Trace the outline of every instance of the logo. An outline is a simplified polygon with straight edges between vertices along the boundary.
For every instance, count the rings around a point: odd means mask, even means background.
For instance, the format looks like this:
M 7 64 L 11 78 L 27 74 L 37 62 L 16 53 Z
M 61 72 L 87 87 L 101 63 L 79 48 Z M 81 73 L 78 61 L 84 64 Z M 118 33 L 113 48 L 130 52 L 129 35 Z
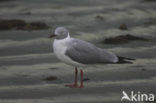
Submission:
M 135 93 L 134 91 L 131 91 L 129 95 L 124 91 L 122 91 L 123 97 L 122 95 L 121 101 L 133 101 L 131 102 L 135 101 L 144 102 L 142 101 L 147 101 L 151 102 L 154 101 L 154 97 L 155 99 L 154 94 L 150 93 L 151 94 L 142 93 L 139 91 Z

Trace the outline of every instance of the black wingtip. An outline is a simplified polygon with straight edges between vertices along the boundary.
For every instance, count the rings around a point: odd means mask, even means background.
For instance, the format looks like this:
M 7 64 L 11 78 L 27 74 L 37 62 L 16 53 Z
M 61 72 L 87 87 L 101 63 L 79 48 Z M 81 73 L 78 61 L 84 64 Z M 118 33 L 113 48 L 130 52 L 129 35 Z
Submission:
M 125 57 L 117 56 L 118 58 L 118 62 L 116 63 L 121 64 L 126 64 L 124 63 L 132 64 L 134 62 L 130 62 L 137 59 L 134 59 Z
M 116 56 L 120 59 L 131 60 L 136 60 L 136 59 L 124 57 L 120 56 Z

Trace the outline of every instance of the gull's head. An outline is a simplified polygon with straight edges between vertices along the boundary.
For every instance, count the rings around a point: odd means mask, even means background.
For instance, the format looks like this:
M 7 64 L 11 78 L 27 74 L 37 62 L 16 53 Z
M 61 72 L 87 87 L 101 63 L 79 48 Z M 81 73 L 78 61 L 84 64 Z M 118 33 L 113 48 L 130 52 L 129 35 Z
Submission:
M 63 39 L 69 36 L 69 32 L 66 28 L 62 27 L 57 27 L 54 32 L 55 33 L 51 35 L 50 38 L 55 37 L 57 39 Z

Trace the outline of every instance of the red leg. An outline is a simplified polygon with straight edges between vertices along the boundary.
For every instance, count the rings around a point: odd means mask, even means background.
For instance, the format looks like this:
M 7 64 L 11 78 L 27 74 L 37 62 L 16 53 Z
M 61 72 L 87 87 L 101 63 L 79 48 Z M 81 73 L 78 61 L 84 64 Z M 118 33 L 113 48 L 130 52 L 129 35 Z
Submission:
M 78 75 L 77 67 L 75 67 L 75 79 L 74 84 L 65 85 L 65 86 L 74 88 L 78 88 L 79 87 L 77 83 L 77 73 Z
M 79 88 L 83 88 L 84 87 L 83 84 L 83 70 L 80 70 L 81 75 L 80 73 L 81 77 L 81 79 Z

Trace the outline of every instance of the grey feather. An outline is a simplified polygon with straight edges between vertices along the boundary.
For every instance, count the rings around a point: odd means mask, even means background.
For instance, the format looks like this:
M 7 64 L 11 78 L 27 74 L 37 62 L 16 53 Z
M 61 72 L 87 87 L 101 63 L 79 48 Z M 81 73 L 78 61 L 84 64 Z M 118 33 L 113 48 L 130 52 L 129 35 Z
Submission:
M 69 44 L 65 54 L 66 55 L 72 59 L 73 60 L 80 63 L 85 64 L 90 64 L 105 63 L 114 63 L 114 59 L 118 58 L 113 54 L 104 50 L 105 49 L 98 48 L 94 45 L 88 42 L 81 40 L 77 39 L 73 39 L 73 37 L 70 43 L 69 41 L 70 44 Z

